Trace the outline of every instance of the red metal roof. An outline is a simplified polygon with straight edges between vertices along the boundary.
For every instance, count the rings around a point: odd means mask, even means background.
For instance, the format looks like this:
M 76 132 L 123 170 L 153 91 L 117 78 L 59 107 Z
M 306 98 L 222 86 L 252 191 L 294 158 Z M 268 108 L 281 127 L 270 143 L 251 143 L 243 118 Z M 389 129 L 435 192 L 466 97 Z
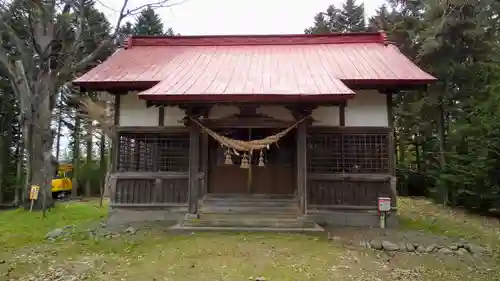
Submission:
M 161 99 L 180 101 L 198 100 L 213 101 L 224 101 L 227 94 L 249 97 L 255 96 L 256 100 L 274 95 L 277 101 L 284 98 L 299 99 L 302 95 L 312 99 L 314 95 L 321 95 L 321 99 L 329 95 L 329 99 L 339 99 L 338 95 L 354 96 L 354 92 L 341 82 L 324 64 L 316 52 L 303 45 L 290 45 L 284 46 L 270 45 L 258 46 L 203 46 L 193 47 L 172 59 L 162 70 L 169 74 L 155 86 L 139 94 L 141 98 L 154 100 Z
M 149 89 L 139 95 L 145 99 L 196 100 L 220 100 L 215 95 L 229 94 L 242 96 L 251 95 L 279 95 L 283 98 L 288 95 L 302 96 L 310 98 L 321 95 L 322 99 L 338 99 L 339 95 L 353 96 L 350 86 L 375 87 L 379 85 L 403 86 L 413 84 L 428 84 L 436 79 L 420 69 L 399 52 L 397 48 L 386 41 L 383 33 L 348 33 L 346 34 L 307 35 L 221 36 L 136 37 L 129 38 L 126 49 L 121 49 L 104 62 L 74 81 L 75 84 L 90 89 Z

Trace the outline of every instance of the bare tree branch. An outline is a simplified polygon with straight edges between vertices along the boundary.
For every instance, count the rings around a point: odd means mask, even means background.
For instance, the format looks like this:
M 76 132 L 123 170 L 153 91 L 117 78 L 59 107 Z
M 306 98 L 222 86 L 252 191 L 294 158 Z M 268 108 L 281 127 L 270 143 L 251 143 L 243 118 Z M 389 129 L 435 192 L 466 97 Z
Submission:
M 170 0 L 160 0 L 152 3 L 141 5 L 135 8 L 131 9 L 127 9 L 127 7 L 129 0 L 125 0 L 120 10 L 120 13 L 113 31 L 109 39 L 103 41 L 93 52 L 76 64 L 63 72 L 63 73 L 72 72 L 78 72 L 84 70 L 91 62 L 95 60 L 98 55 L 116 39 L 119 34 L 120 29 L 122 20 L 126 17 L 134 14 L 149 6 L 153 8 L 170 7 L 183 3 L 184 1 L 174 3 Z

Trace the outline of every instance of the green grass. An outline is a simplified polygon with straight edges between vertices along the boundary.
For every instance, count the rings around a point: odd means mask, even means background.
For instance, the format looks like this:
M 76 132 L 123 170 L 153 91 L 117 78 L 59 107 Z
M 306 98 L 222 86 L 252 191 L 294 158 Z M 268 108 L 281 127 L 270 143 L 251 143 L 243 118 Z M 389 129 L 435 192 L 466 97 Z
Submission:
M 71 225 L 80 225 L 92 221 L 97 221 L 101 218 L 106 216 L 108 209 L 106 206 L 100 207 L 98 201 L 94 200 L 84 203 L 63 203 L 57 204 L 55 208 L 48 212 L 45 219 L 40 212 L 29 212 L 22 209 L 13 210 L 0 212 L 0 249 L 13 249 L 43 242 L 45 235 L 50 231 L 56 228 Z
M 494 218 L 489 218 L 470 214 L 462 210 L 454 209 L 440 205 L 435 204 L 427 200 L 421 199 L 416 199 L 400 198 L 398 202 L 399 217 L 402 228 L 406 229 L 422 231 L 444 236 L 460 238 L 477 242 L 483 244 L 488 244 L 492 246 L 496 246 L 500 251 L 500 221 Z
M 6 246 L 9 250 L 0 254 L 0 259 L 7 261 L 0 265 L 0 280 L 57 280 L 54 276 L 63 275 L 69 280 L 179 280 L 229 280 L 247 280 L 251 277 L 263 276 L 272 281 L 281 280 L 432 280 L 440 281 L 465 280 L 489 281 L 500 275 L 495 263 L 467 257 L 463 260 L 456 256 L 400 254 L 388 261 L 378 252 L 345 246 L 344 241 L 329 241 L 321 237 L 294 234 L 220 233 L 203 233 L 176 235 L 153 229 L 140 231 L 134 236 L 122 235 L 116 238 L 92 240 L 79 237 L 66 241 L 49 242 L 43 240 L 46 233 L 55 228 L 75 224 L 84 227 L 90 222 L 99 220 L 107 212 L 107 207 L 99 208 L 96 201 L 92 202 L 61 204 L 44 219 L 37 213 L 29 213 L 23 210 L 0 212 L 0 247 Z M 400 216 L 403 229 L 419 230 L 435 234 L 500 243 L 498 234 L 499 224 L 489 220 L 435 205 L 424 200 L 401 199 L 400 204 Z

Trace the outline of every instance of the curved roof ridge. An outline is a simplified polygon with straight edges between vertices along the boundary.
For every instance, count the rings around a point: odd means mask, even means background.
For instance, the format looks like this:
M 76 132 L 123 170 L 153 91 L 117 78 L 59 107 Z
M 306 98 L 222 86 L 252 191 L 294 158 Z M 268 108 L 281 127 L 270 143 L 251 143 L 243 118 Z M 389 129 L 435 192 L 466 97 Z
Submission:
M 382 30 L 377 32 L 341 33 L 315 34 L 287 34 L 265 35 L 207 35 L 185 36 L 132 36 L 128 37 L 124 45 L 127 49 L 136 46 L 226 46 L 249 45 L 290 45 L 313 44 L 358 44 L 375 43 L 388 45 L 387 36 Z

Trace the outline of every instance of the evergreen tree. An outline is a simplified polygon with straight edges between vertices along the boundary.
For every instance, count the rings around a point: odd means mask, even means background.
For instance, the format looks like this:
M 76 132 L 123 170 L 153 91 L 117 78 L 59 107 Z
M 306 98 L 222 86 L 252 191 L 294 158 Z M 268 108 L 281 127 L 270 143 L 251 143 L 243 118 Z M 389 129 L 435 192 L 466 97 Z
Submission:
M 500 2 L 492 0 L 450 0 L 446 1 L 424 0 L 387 0 L 368 21 L 370 31 L 385 30 L 390 40 L 410 59 L 439 79 L 437 83 L 429 86 L 428 90 L 416 90 L 395 96 L 394 105 L 398 184 L 399 193 L 404 195 L 431 196 L 440 203 L 463 206 L 472 210 L 488 211 L 493 208 L 500 209 L 500 160 L 500 116 L 498 106 L 500 99 L 500 71 L 498 67 L 500 59 L 500 28 Z M 344 31 L 346 26 L 351 30 L 355 29 L 354 20 L 346 21 L 344 16 L 357 14 L 347 1 L 341 10 L 331 6 L 327 11 L 316 15 L 313 27 L 307 29 L 306 33 L 315 33 Z
M 319 34 L 324 33 L 347 32 L 361 32 L 366 30 L 366 27 L 364 15 L 364 4 L 357 5 L 355 0 L 348 0 L 343 4 L 342 9 L 337 9 L 334 5 L 330 5 L 325 12 L 318 13 L 315 17 L 313 26 L 305 29 L 305 34 Z
M 364 4 L 357 5 L 355 0 L 348 0 L 344 3 L 338 19 L 338 24 L 342 32 L 361 32 L 366 30 Z
M 164 27 L 160 17 L 155 11 L 154 9 L 149 6 L 142 10 L 140 14 L 139 14 L 133 27 L 133 34 L 136 35 L 164 35 Z

